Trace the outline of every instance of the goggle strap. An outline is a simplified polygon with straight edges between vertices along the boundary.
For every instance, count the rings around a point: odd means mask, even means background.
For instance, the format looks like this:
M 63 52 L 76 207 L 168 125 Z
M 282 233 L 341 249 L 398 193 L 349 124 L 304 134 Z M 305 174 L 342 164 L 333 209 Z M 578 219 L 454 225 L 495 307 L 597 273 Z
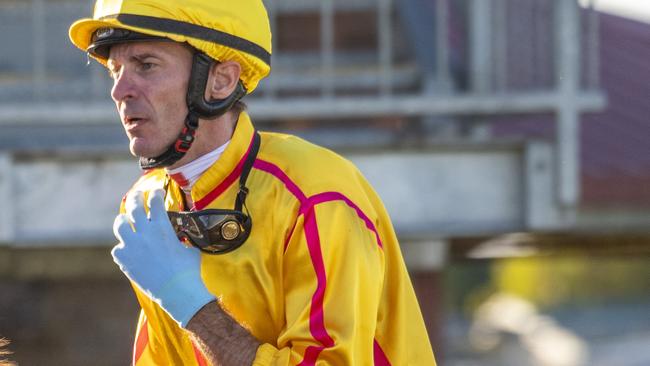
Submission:
M 179 135 L 175 143 L 169 146 L 167 150 L 162 154 L 153 158 L 139 157 L 139 164 L 141 169 L 146 170 L 168 166 L 172 165 L 183 157 L 193 142 L 195 133 L 198 126 L 198 122 L 199 116 L 194 113 L 188 113 L 185 122 L 185 127 Z
M 241 211 L 245 204 L 245 200 L 248 193 L 248 188 L 246 187 L 246 183 L 248 176 L 256 158 L 259 151 L 260 143 L 261 138 L 258 132 L 254 131 L 253 141 L 252 144 L 251 149 L 245 161 L 240 175 L 239 184 L 239 191 L 236 198 L 235 205 L 235 211 Z

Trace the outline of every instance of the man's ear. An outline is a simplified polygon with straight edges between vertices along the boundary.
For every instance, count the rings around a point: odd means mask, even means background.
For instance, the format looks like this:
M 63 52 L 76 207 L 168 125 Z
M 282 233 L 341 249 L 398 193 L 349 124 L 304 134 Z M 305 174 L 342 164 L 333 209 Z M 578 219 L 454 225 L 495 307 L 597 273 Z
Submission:
M 236 87 L 241 75 L 241 68 L 240 64 L 234 61 L 226 61 L 221 63 L 216 62 L 212 65 L 206 88 L 205 96 L 207 101 L 222 99 L 226 98 L 232 94 Z

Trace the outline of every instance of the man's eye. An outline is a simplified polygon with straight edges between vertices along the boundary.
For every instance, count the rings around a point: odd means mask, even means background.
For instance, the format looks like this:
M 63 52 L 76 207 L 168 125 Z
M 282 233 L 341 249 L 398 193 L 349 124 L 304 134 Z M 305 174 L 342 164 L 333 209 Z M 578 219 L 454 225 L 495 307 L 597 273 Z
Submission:
M 151 69 L 155 66 L 153 63 L 143 62 L 144 63 L 140 63 L 139 67 L 141 71 L 147 71 Z

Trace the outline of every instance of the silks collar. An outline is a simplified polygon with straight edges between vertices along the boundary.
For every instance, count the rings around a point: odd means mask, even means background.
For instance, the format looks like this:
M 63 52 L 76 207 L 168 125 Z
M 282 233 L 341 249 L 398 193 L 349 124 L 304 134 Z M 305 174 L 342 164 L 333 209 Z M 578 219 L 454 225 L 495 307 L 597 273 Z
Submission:
M 207 169 L 195 184 L 191 193 L 194 204 L 194 209 L 201 210 L 207 207 L 226 190 L 234 183 L 238 181 L 245 165 L 246 159 L 251 152 L 254 140 L 255 130 L 249 117 L 246 112 L 241 112 L 230 143 L 217 162 Z

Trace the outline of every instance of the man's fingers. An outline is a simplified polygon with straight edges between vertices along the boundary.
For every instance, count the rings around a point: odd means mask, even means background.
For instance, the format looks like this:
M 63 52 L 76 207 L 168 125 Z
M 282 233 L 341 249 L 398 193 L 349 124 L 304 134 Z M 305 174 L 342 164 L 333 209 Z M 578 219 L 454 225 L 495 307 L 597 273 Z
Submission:
M 165 191 L 161 189 L 157 189 L 149 193 L 148 201 L 149 211 L 149 216 L 151 221 L 161 223 L 169 220 L 165 207 L 164 203 Z
M 148 221 L 147 215 L 145 210 L 144 199 L 144 193 L 141 191 L 136 191 L 130 193 L 127 197 L 125 204 L 125 209 L 127 217 L 130 219 L 136 229 L 136 232 L 139 226 Z
M 111 250 L 111 254 L 115 263 L 122 269 L 123 267 L 121 263 L 122 262 L 120 257 L 122 252 L 124 248 L 124 243 L 120 242 Z
M 125 215 L 120 214 L 115 218 L 113 228 L 113 232 L 115 236 L 121 243 L 125 243 L 130 237 L 134 235 L 134 233 L 129 220 Z

